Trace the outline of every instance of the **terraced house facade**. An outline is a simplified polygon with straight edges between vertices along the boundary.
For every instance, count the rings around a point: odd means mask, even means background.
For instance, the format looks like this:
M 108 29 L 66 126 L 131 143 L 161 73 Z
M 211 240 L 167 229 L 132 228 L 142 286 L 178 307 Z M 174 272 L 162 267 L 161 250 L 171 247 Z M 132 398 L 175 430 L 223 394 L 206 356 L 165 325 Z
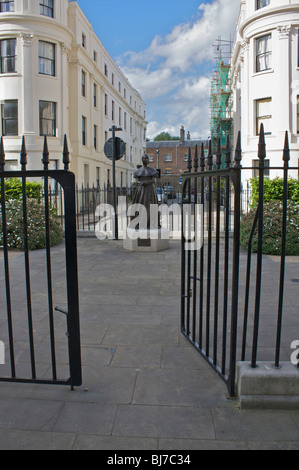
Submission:
M 231 61 L 231 74 L 234 108 L 234 134 L 236 139 L 239 130 L 241 131 L 243 156 L 243 166 L 258 167 L 257 148 L 260 126 L 263 122 L 266 137 L 267 155 L 266 166 L 281 166 L 285 132 L 288 131 L 290 144 L 291 157 L 290 166 L 298 166 L 299 152 L 299 25 L 299 3 L 295 0 L 241 0 L 239 14 L 236 27 L 236 34 Z M 243 172 L 244 176 L 244 182 L 257 174 L 256 170 Z M 280 171 L 274 169 L 265 173 L 271 178 L 282 175 Z M 292 170 L 289 175 L 298 178 L 297 170 Z
M 71 169 L 75 174 L 78 185 L 111 183 L 111 161 L 103 154 L 104 144 L 111 135 L 110 129 L 113 124 L 123 130 L 116 134 L 126 142 L 126 154 L 117 164 L 116 185 L 121 186 L 129 185 L 133 180 L 133 174 L 140 161 L 145 148 L 146 123 L 145 116 L 145 103 L 139 93 L 135 90 L 110 56 L 93 30 L 92 26 L 78 5 L 76 1 L 60 0 L 0 0 L 0 87 L 1 121 L 0 135 L 4 137 L 7 170 L 19 168 L 19 157 L 22 136 L 25 136 L 28 159 L 28 169 L 36 169 L 41 167 L 41 157 L 44 135 L 48 136 L 48 143 L 51 160 L 51 168 L 62 168 L 62 151 L 64 134 L 68 136 L 69 149 L 71 157 Z

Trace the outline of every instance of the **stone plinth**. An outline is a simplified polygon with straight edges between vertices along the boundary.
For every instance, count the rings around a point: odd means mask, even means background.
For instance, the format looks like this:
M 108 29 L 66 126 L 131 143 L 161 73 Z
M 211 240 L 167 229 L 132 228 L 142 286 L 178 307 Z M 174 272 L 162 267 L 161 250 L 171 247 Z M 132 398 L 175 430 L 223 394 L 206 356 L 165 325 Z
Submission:
M 140 230 L 137 232 L 133 229 L 128 228 L 124 235 L 123 244 L 124 249 L 131 251 L 154 252 L 165 250 L 169 248 L 169 233 L 166 229 L 162 229 Z
M 239 362 L 237 366 L 237 395 L 241 409 L 250 409 L 254 408 L 265 409 L 299 409 L 299 368 L 294 365 L 290 362 L 281 362 L 280 368 L 274 368 L 273 363 L 262 362 L 258 362 L 256 368 L 252 368 L 250 362 Z

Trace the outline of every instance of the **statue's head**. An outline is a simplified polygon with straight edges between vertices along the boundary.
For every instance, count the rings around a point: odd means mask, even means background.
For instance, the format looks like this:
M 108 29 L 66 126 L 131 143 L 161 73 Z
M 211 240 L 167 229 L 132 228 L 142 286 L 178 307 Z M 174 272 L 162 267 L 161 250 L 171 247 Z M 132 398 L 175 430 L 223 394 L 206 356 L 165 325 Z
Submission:
M 142 162 L 144 166 L 147 166 L 149 163 L 149 156 L 146 154 L 145 153 L 142 157 Z

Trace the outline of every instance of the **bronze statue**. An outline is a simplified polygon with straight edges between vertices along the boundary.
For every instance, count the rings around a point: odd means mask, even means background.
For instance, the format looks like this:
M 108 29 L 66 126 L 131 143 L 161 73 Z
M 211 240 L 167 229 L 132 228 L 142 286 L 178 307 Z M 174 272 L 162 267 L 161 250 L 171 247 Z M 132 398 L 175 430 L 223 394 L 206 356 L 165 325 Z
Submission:
M 149 166 L 149 158 L 147 154 L 144 154 L 142 158 L 142 165 L 134 174 L 135 179 L 137 180 L 137 185 L 135 193 L 133 197 L 132 204 L 142 204 L 145 208 L 147 212 L 147 228 L 150 228 L 150 206 L 155 204 L 158 205 L 158 200 L 156 190 L 155 180 L 158 176 L 158 172 L 153 168 Z

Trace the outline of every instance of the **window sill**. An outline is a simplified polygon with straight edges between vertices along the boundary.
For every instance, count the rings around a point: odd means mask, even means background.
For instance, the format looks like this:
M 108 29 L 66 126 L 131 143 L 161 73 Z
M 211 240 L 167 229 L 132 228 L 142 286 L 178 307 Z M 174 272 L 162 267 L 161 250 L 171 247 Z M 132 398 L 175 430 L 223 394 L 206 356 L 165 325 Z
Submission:
M 11 72 L 7 73 L 0 73 L 0 78 L 9 77 L 22 77 L 20 76 L 22 75 L 17 72 Z
M 268 70 L 259 71 L 261 72 L 256 72 L 252 74 L 252 77 L 255 77 L 271 73 L 274 73 L 274 69 L 266 69 Z
M 53 79 L 57 79 L 58 77 L 56 75 L 52 75 L 46 74 L 38 73 L 38 77 L 47 78 Z

